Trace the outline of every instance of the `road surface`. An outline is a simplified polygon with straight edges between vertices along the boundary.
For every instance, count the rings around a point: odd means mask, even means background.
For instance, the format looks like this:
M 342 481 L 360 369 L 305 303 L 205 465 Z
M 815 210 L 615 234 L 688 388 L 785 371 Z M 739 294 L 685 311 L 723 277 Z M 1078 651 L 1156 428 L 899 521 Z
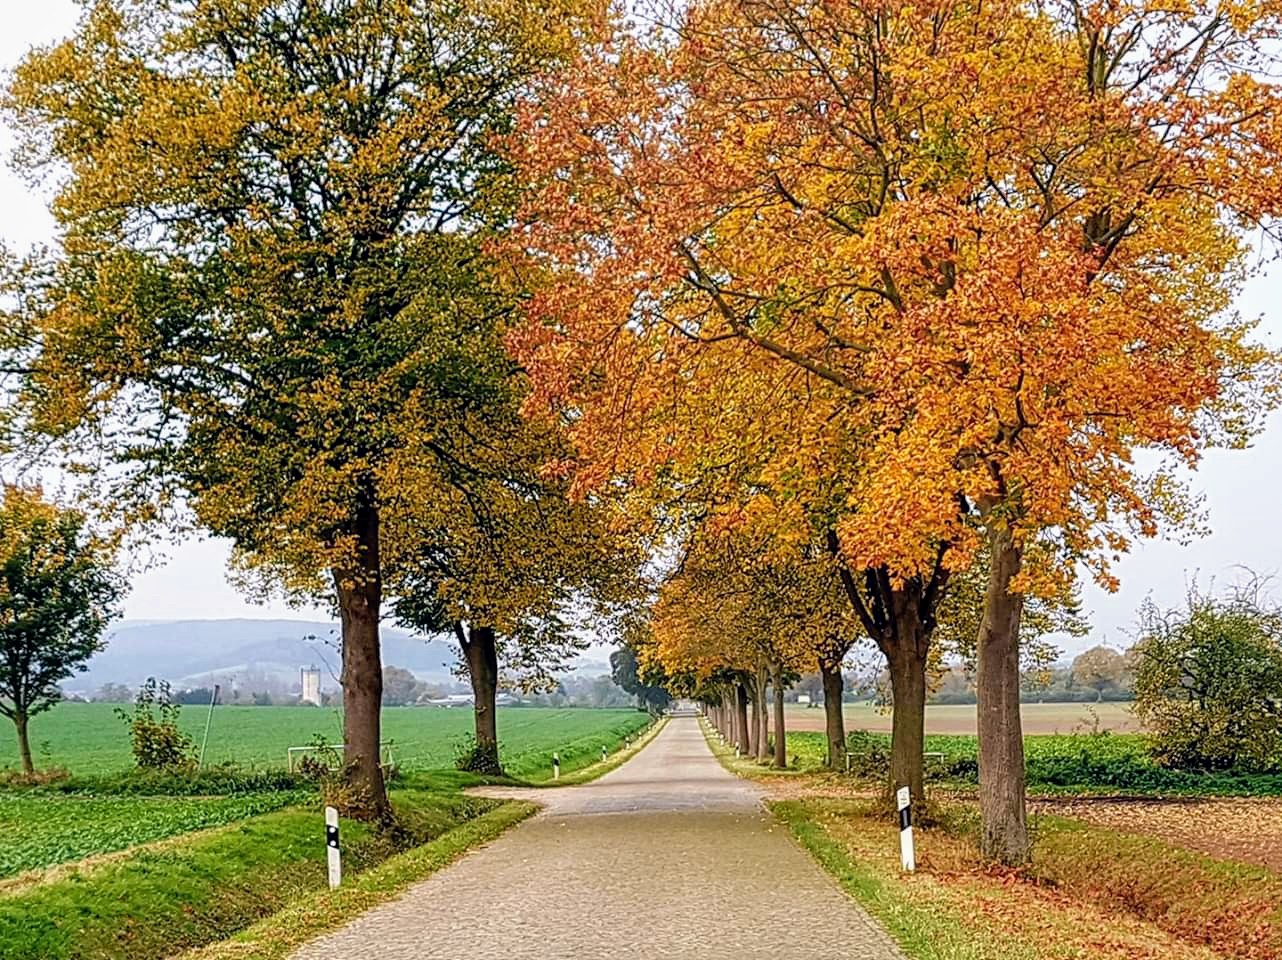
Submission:
M 545 806 L 543 811 L 493 842 L 409 889 L 400 899 L 371 910 L 345 928 L 309 944 L 295 955 L 298 960 L 411 960 L 479 958 L 561 960 L 616 957 L 792 960 L 897 960 L 901 956 L 882 929 L 838 888 L 762 806 L 760 790 L 726 772 L 711 754 L 694 717 L 676 717 L 636 757 L 596 781 L 581 786 L 521 792 Z

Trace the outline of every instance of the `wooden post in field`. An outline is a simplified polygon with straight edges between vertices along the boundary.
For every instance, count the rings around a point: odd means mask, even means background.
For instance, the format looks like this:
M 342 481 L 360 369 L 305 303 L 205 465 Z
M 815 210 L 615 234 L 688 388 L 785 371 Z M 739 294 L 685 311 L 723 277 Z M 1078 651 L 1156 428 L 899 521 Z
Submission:
M 220 688 L 220 684 L 215 684 L 212 693 L 207 716 L 207 720 L 198 761 L 198 768 L 202 767 L 213 715 L 214 708 Z
M 341 882 L 341 857 L 339 841 L 339 829 L 338 812 L 336 808 L 328 805 L 325 809 L 326 839 L 328 868 L 328 884 L 330 889 L 337 889 Z

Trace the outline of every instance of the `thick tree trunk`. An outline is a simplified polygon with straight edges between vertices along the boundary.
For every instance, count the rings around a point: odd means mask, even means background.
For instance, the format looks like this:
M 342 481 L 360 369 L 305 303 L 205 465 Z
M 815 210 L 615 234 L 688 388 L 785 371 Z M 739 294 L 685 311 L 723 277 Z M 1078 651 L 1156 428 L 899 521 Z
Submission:
M 1010 593 L 1009 585 L 1022 566 L 1022 550 L 1001 521 L 990 526 L 989 535 L 992 563 L 977 645 L 977 681 L 981 831 L 981 851 L 986 857 L 1007 865 L 1021 865 L 1030 859 L 1025 800 L 1025 767 L 1019 693 L 1019 630 L 1023 604 L 1022 595 Z
M 16 711 L 15 722 L 20 757 L 23 773 L 29 775 L 34 773 L 34 767 L 29 740 L 28 719 L 25 711 Z
M 341 618 L 345 759 L 348 783 L 358 794 L 349 811 L 350 815 L 373 820 L 386 820 L 390 813 L 380 761 L 382 675 L 379 629 L 381 596 L 378 511 L 371 507 L 362 507 L 358 512 L 356 526 L 356 554 L 351 569 L 333 571 Z
M 748 748 L 748 697 L 747 690 L 743 683 L 736 681 L 734 688 L 735 693 L 736 729 L 735 743 L 740 752 L 746 752 Z
M 755 684 L 750 696 L 750 711 L 748 733 L 748 742 L 746 751 L 749 756 L 756 756 L 759 749 L 760 717 L 762 706 L 761 700 L 756 694 Z
M 466 770 L 489 775 L 502 775 L 502 770 L 498 746 L 496 710 L 498 667 L 496 637 L 492 627 L 473 625 L 465 629 L 462 624 L 456 624 L 455 628 L 467 666 L 473 693 L 475 748 L 466 762 Z
M 821 661 L 820 670 L 824 696 L 825 726 L 827 741 L 827 765 L 830 770 L 839 771 L 844 770 L 846 750 L 842 697 L 843 689 L 843 681 L 840 661 L 834 666 Z
M 768 677 L 768 671 L 764 659 L 759 661 L 755 680 L 755 698 L 760 706 L 757 719 L 759 725 L 756 737 L 756 744 L 755 757 L 758 762 L 764 762 L 768 759 L 769 745 L 769 708 L 766 701 Z
M 924 776 L 924 713 L 926 697 L 926 662 L 923 653 L 924 645 L 919 646 L 913 634 L 914 623 L 902 624 L 900 634 L 894 646 L 888 648 L 887 655 L 892 687 L 893 705 L 891 754 L 887 791 L 892 796 L 899 787 L 910 787 L 913 807 L 924 811 L 925 801 Z
M 784 692 L 782 664 L 775 663 L 773 667 L 774 711 L 774 719 L 775 729 L 773 767 L 783 769 L 787 768 L 787 760 L 786 737 L 784 715 Z

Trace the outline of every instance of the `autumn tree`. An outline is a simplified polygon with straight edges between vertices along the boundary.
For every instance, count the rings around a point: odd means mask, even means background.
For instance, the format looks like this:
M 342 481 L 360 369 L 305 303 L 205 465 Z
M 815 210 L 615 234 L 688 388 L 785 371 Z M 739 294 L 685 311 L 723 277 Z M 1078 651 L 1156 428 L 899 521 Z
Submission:
M 409 0 L 147 2 L 106 0 L 89 5 L 71 39 L 31 53 L 17 69 L 7 94 L 7 110 L 22 138 L 19 161 L 31 177 L 54 176 L 60 241 L 55 259 L 27 277 L 21 346 L 23 428 L 60 438 L 67 466 L 105 466 L 97 489 L 135 520 L 186 518 L 234 541 L 238 566 L 295 597 L 330 598 L 342 619 L 344 729 L 349 773 L 365 813 L 380 818 L 388 809 L 379 762 L 381 672 L 379 634 L 389 557 L 408 553 L 385 532 L 413 535 L 399 511 L 451 494 L 436 487 L 411 488 L 395 464 L 416 456 L 451 463 L 450 443 L 490 390 L 488 366 L 471 349 L 491 338 L 496 309 L 476 236 L 506 201 L 500 164 L 487 145 L 509 125 L 514 96 L 529 77 L 561 57 L 572 44 L 573 4 L 527 5 Z
M 1098 645 L 1085 651 L 1074 658 L 1071 667 L 1071 675 L 1074 683 L 1096 690 L 1097 700 L 1102 700 L 1105 689 L 1120 689 L 1126 685 L 1127 665 L 1125 657 L 1120 653 L 1102 645 Z
M 842 658 L 859 631 L 848 612 L 831 556 L 822 545 L 781 537 L 776 508 L 762 499 L 748 504 L 744 511 L 719 511 L 691 530 L 676 567 L 664 583 L 654 608 L 653 655 L 668 673 L 692 669 L 705 678 L 717 673 L 728 681 L 736 739 L 745 750 L 755 746 L 758 757 L 764 759 L 767 719 L 765 696 L 768 682 L 774 691 L 775 766 L 786 766 L 783 696 L 786 676 L 813 669 L 839 650 Z M 834 699 L 825 705 L 829 720 L 829 764 L 844 766 L 844 733 L 839 685 Z M 752 727 L 747 716 L 749 699 L 756 704 Z
M 49 503 L 38 490 L 5 485 L 0 502 L 0 713 L 14 721 L 23 773 L 34 773 L 28 730 L 30 718 L 50 708 L 62 697 L 57 685 L 84 670 L 90 657 L 104 647 L 103 635 L 122 592 L 122 583 L 113 568 L 114 552 L 110 542 L 92 534 L 82 513 Z
M 410 488 L 440 490 L 439 496 L 406 505 L 396 519 L 395 541 L 410 548 L 392 560 L 395 617 L 404 625 L 423 632 L 453 633 L 473 689 L 476 745 L 467 767 L 480 772 L 501 774 L 495 701 L 502 673 L 515 684 L 531 689 L 549 686 L 555 673 L 588 644 L 585 630 L 591 621 L 603 622 L 630 603 L 640 588 L 641 545 L 611 524 L 610 506 L 598 500 L 570 500 L 562 481 L 543 473 L 544 464 L 562 455 L 560 434 L 519 416 L 520 381 L 517 370 L 507 369 L 485 407 L 452 425 L 432 430 L 430 444 L 448 444 L 448 458 L 420 456 L 417 442 L 407 444 L 408 457 L 397 459 L 397 471 Z M 512 366 L 497 341 L 487 355 L 497 365 Z
M 794 443 L 774 452 L 769 475 L 807 489 L 832 481 L 841 494 L 832 529 L 851 580 L 879 570 L 918 612 L 937 581 L 988 551 L 988 580 L 976 644 L 984 853 L 1014 864 L 1028 858 L 1019 702 L 1020 628 L 1026 595 L 1057 592 L 1083 562 L 1108 586 L 1110 561 L 1132 541 L 1192 516 L 1178 476 L 1210 444 L 1241 444 L 1254 428 L 1276 365 L 1228 308 L 1246 270 L 1244 229 L 1272 225 L 1282 203 L 1278 96 L 1266 52 L 1278 32 L 1278 10 L 1115 2 L 1040 5 L 793 4 L 790 0 L 708 0 L 651 11 L 662 28 L 642 33 L 607 18 L 575 67 L 544 85 L 511 148 L 535 185 L 520 242 L 551 282 L 531 302 L 527 329 L 512 341 L 539 385 L 536 402 L 571 408 L 585 486 L 609 476 L 645 477 L 683 453 L 663 419 L 712 395 L 773 423 L 791 422 Z M 1164 455 L 1153 472 L 1138 471 L 1132 454 L 1143 447 Z M 705 411 L 688 441 L 698 450 L 718 416 Z M 1043 544 L 1045 564 L 1025 563 L 1030 543 Z

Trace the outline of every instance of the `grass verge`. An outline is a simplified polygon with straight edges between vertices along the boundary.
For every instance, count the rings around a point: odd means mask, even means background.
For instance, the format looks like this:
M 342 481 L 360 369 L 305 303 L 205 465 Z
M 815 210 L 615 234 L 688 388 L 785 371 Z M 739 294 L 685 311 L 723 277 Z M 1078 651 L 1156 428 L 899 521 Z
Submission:
M 775 802 L 771 808 L 826 870 L 892 933 L 912 960 L 1080 960 L 1279 960 L 1282 956 L 1282 878 L 1260 868 L 1213 859 L 1148 838 L 1126 835 L 1052 817 L 1037 820 L 1033 866 L 1021 872 L 991 867 L 980 862 L 973 837 L 974 813 L 956 808 L 936 828 L 917 831 L 919 872 L 903 875 L 898 868 L 897 830 L 865 802 L 826 798 Z
M 652 740 L 668 722 L 668 717 L 661 717 L 642 732 L 632 744 L 607 755 L 606 759 L 564 774 L 557 781 L 538 781 L 540 787 L 558 787 L 579 785 L 596 779 L 615 769 L 632 758 Z
M 174 960 L 279 960 L 306 942 L 340 927 L 364 912 L 395 897 L 408 885 L 421 880 L 453 862 L 469 851 L 496 838 L 506 830 L 535 812 L 536 806 L 523 802 L 509 802 L 447 832 L 429 843 L 395 856 L 336 891 L 317 892 L 297 900 L 281 911 L 220 942 L 182 954 Z
M 222 939 L 327 885 L 322 821 L 318 808 L 292 808 L 249 818 L 221 829 L 193 836 L 188 844 L 169 843 L 141 848 L 124 857 L 77 867 L 63 865 L 49 882 L 32 884 L 0 898 L 0 955 L 7 960 L 154 960 Z M 392 795 L 398 818 L 407 831 L 406 845 L 427 843 L 497 808 L 497 802 L 456 794 L 398 791 Z M 400 852 L 399 848 L 364 824 L 347 821 L 342 824 L 345 874 L 354 878 Z

